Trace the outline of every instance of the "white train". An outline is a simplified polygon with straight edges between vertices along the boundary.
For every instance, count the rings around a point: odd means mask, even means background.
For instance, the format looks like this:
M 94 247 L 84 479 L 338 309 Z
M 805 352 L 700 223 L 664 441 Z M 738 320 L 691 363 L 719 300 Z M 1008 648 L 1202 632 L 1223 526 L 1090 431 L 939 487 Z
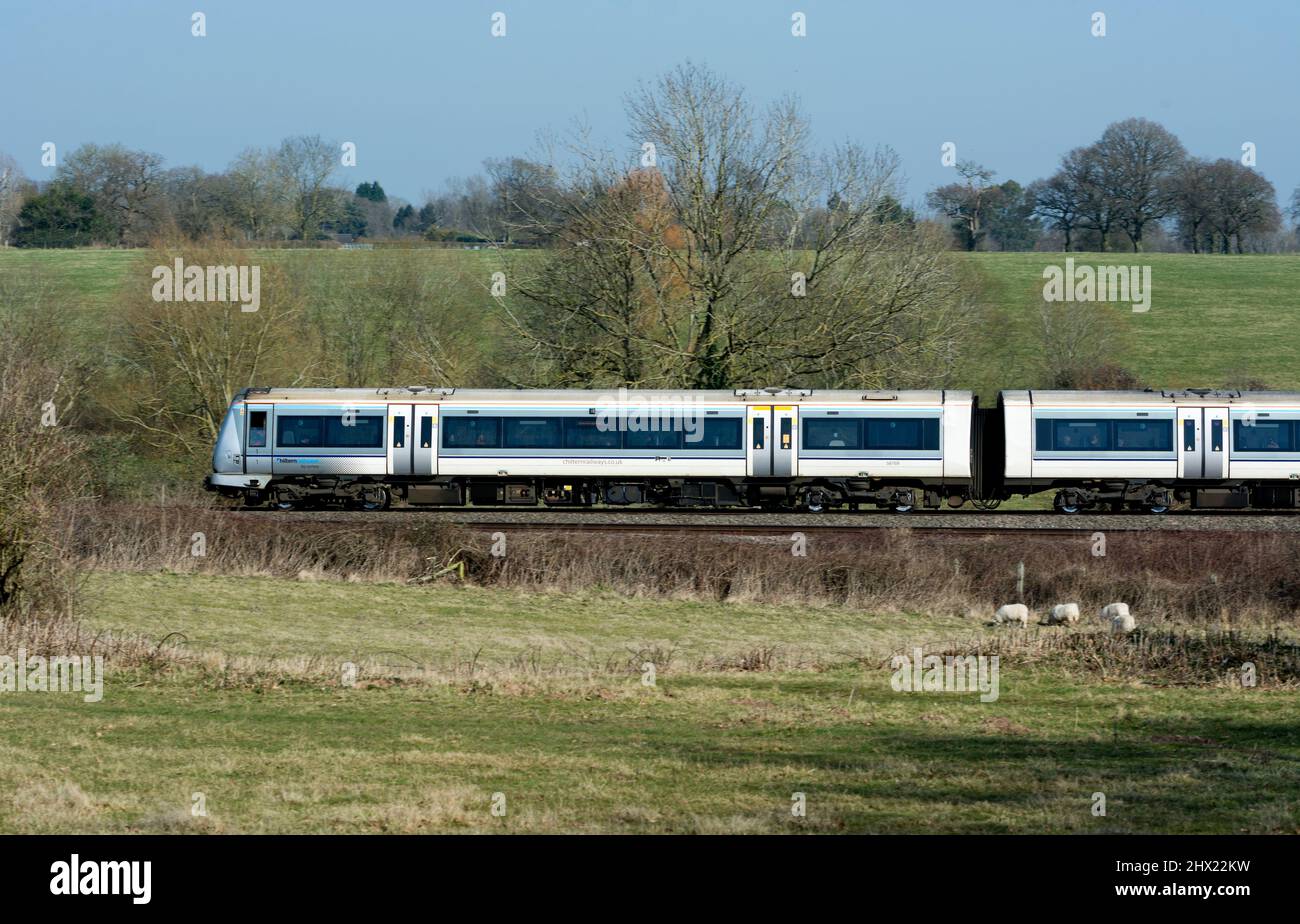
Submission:
M 205 487 L 252 504 L 350 503 L 366 509 L 383 509 L 395 500 L 416 505 L 547 505 L 636 504 L 804 509 L 883 507 L 897 510 L 1000 501 L 1012 495 L 1054 491 L 1057 510 L 1134 509 L 1162 512 L 1179 500 L 1200 508 L 1300 508 L 1300 394 L 1191 391 L 1095 392 L 1005 391 L 994 408 L 982 409 L 969 391 L 833 391 L 778 389 L 696 392 L 479 390 L 410 387 L 377 389 L 247 389 L 233 399 L 220 431 Z

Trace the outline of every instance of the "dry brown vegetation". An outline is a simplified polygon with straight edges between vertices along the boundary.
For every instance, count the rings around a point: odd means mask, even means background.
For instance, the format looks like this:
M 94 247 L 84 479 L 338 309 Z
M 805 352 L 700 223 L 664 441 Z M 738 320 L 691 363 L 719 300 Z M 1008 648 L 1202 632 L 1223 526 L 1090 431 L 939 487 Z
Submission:
M 758 540 L 751 536 L 696 535 L 641 536 L 603 532 L 517 530 L 507 534 L 507 555 L 494 558 L 489 533 L 389 516 L 356 522 L 280 520 L 264 515 L 190 506 L 155 507 L 123 504 L 83 508 L 66 516 L 64 540 L 84 566 L 107 569 L 196 571 L 201 573 L 405 582 L 452 581 L 539 591 L 578 592 L 599 589 L 632 596 L 849 607 L 882 612 L 990 615 L 997 605 L 1015 600 L 1017 563 L 1025 563 L 1024 602 L 1040 614 L 1056 602 L 1079 601 L 1086 614 L 1113 600 L 1128 602 L 1143 624 L 1155 621 L 1225 626 L 1294 627 L 1300 607 L 1300 536 L 1288 533 L 1112 533 L 1104 557 L 1093 557 L 1089 536 L 934 536 L 906 529 L 881 530 L 855 537 L 810 535 L 806 557 L 792 557 L 787 535 Z M 205 545 L 202 557 L 191 554 L 199 532 Z

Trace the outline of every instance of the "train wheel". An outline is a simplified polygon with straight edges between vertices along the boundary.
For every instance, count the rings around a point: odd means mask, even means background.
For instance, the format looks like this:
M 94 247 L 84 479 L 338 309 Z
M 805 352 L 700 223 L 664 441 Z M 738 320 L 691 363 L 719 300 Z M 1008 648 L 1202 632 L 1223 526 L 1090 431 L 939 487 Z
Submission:
M 1069 515 L 1078 514 L 1083 508 L 1077 503 L 1073 497 L 1062 492 L 1056 495 L 1053 502 L 1055 510 L 1060 513 Z
M 804 506 L 806 511 L 810 513 L 823 513 L 828 499 L 824 491 L 817 490 L 807 491 L 804 497 Z
M 1158 515 L 1167 513 L 1171 507 L 1165 504 L 1150 504 L 1144 506 L 1145 511 L 1150 514 Z
M 903 514 L 911 512 L 914 508 L 914 505 L 910 504 L 894 504 L 890 506 L 893 512 Z
M 274 509 L 282 511 L 289 511 L 295 509 L 298 505 L 294 500 L 282 499 L 273 502 Z
M 387 509 L 391 502 L 390 492 L 386 488 L 376 486 L 365 489 L 360 496 L 358 506 L 364 511 L 377 511 Z

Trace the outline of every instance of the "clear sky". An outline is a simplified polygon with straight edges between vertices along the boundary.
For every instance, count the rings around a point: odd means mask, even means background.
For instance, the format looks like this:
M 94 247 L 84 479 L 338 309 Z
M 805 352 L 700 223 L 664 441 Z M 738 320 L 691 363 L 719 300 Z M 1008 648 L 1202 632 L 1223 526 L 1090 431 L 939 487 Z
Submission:
M 61 156 L 85 141 L 116 142 L 162 154 L 168 164 L 221 169 L 245 146 L 274 144 L 289 134 L 313 134 L 357 144 L 358 165 L 343 176 L 351 184 L 377 178 L 390 194 L 418 201 L 425 190 L 441 190 L 446 178 L 477 173 L 484 158 L 529 153 L 539 129 L 562 128 L 582 116 L 610 142 L 625 138 L 621 97 L 637 84 L 688 58 L 709 64 L 762 102 L 790 91 L 802 99 L 819 143 L 845 139 L 893 146 L 902 157 L 910 202 L 953 175 L 940 164 L 940 144 L 955 141 L 958 154 L 1024 183 L 1050 173 L 1064 150 L 1095 140 L 1110 121 L 1140 115 L 1164 123 L 1197 156 L 1240 157 L 1243 141 L 1256 144 L 1258 164 L 1285 202 L 1300 181 L 1300 1 L 1264 0 L 1213 3 L 1169 0 L 1020 0 L 1016 2 L 831 2 L 827 0 L 644 0 L 618 3 L 593 0 L 369 0 L 80 0 L 0 0 L 0 146 L 34 179 L 52 174 L 40 164 L 41 143 L 55 141 Z M 207 16 L 207 37 L 191 36 L 191 13 L 199 9 Z M 791 36 L 791 13 L 807 15 L 807 37 Z M 1106 13 L 1106 37 L 1091 35 L 1093 11 Z M 491 16 L 506 14 L 506 37 L 490 36 Z

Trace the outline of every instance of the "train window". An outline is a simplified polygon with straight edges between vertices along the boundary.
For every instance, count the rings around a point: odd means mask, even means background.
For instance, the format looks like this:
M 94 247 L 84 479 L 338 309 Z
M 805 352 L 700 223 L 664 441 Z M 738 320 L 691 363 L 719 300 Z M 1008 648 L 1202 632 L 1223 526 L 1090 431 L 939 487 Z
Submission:
M 780 429 L 780 449 L 789 451 L 792 447 L 792 427 L 793 421 L 789 418 L 782 418 Z
M 267 411 L 252 411 L 249 418 L 248 445 L 251 448 L 265 448 L 266 442 Z
M 752 445 L 754 450 L 762 450 L 764 447 L 764 438 L 765 420 L 761 417 L 756 417 L 753 419 L 752 432 Z
M 1052 421 L 1052 449 L 1056 451 L 1108 451 L 1113 449 L 1109 421 L 1102 420 L 1057 419 Z
M 505 417 L 504 447 L 508 448 L 531 449 L 558 449 L 563 447 L 561 418 L 549 417 Z
M 1220 452 L 1223 450 L 1223 429 L 1221 420 L 1216 419 L 1211 422 L 1211 451 Z
M 324 415 L 296 416 L 280 415 L 277 419 L 277 445 L 286 448 L 298 447 L 311 448 L 371 448 L 378 449 L 383 447 L 383 418 L 380 414 L 359 416 L 354 414 L 349 416 L 328 416 Z M 252 440 L 252 434 L 250 429 L 250 445 Z
M 383 417 L 379 415 L 358 416 L 354 414 L 349 416 L 331 417 L 324 418 L 324 445 L 332 447 L 363 448 L 383 448 Z
M 394 448 L 405 448 L 405 427 L 406 419 L 404 415 L 397 415 L 393 417 L 393 442 L 392 444 Z
M 627 430 L 624 434 L 624 448 L 629 450 L 636 449 L 681 449 L 683 433 L 679 430 Z
M 1184 421 L 1183 430 L 1183 435 L 1184 451 L 1196 451 L 1196 424 L 1194 420 L 1188 419 Z
M 571 417 L 563 419 L 564 437 L 564 447 L 572 449 L 620 449 L 622 445 L 622 434 L 613 423 L 607 421 L 604 429 L 600 427 L 601 419 L 594 417 Z
M 731 418 L 707 418 L 701 422 L 703 426 L 685 434 L 683 448 L 698 450 L 739 450 L 743 448 L 742 441 L 743 424 L 740 417 Z
M 277 420 L 277 445 L 284 448 L 301 447 L 318 447 L 322 445 L 322 425 L 324 418 L 319 416 L 294 416 L 278 415 Z
M 500 448 L 500 417 L 473 417 L 451 416 L 442 420 L 442 447 L 450 449 L 455 448 Z
M 899 450 L 937 450 L 939 446 L 939 421 L 938 417 L 922 418 L 889 418 L 868 419 L 864 421 L 864 449 Z
M 1296 452 L 1295 427 L 1296 421 L 1276 420 L 1269 421 L 1251 420 L 1233 420 L 1233 448 L 1238 451 L 1249 452 Z
M 861 450 L 861 421 L 854 419 L 832 419 L 813 417 L 804 417 L 802 424 L 803 429 L 802 448 L 806 450 L 821 450 L 836 449 Z
M 1114 446 L 1115 450 L 1138 451 L 1155 451 L 1168 452 L 1172 450 L 1172 421 L 1162 420 L 1145 420 L 1117 420 L 1113 421 L 1114 431 Z
M 421 448 L 431 448 L 432 434 L 432 427 L 433 421 L 431 417 L 425 415 L 421 420 L 420 444 Z

